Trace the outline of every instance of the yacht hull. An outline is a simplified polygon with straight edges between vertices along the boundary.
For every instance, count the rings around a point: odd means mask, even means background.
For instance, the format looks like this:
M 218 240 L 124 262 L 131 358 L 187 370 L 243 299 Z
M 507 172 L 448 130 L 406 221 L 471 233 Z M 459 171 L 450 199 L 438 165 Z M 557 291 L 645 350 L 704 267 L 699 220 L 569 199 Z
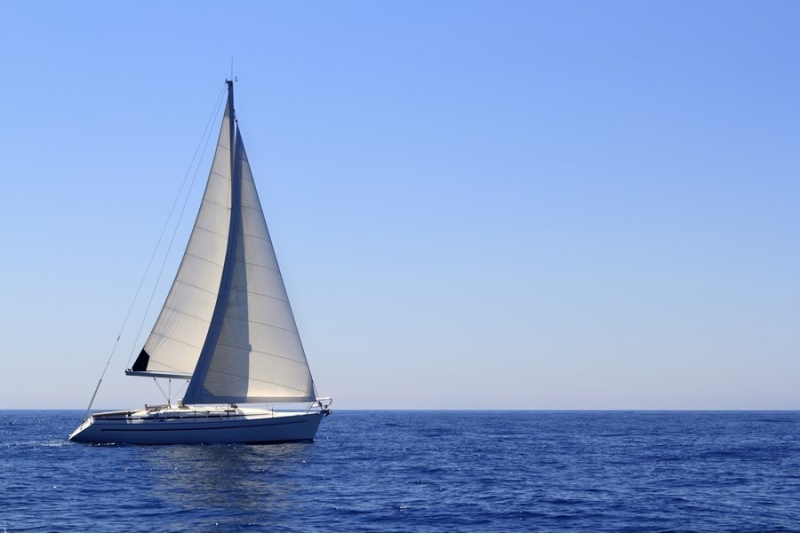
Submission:
M 271 443 L 313 441 L 324 413 L 319 412 L 301 413 L 288 413 L 274 412 L 257 414 L 228 410 L 185 413 L 175 412 L 159 413 L 135 412 L 110 412 L 91 416 L 70 436 L 69 441 L 102 444 L 132 444 L 145 445 L 223 443 Z

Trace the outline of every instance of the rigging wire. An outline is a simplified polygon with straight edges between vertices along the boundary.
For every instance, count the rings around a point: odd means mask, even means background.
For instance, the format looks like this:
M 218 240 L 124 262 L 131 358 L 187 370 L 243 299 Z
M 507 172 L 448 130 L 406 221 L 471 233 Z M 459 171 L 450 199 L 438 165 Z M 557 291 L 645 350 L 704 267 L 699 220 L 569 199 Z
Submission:
M 172 406 L 171 399 L 173 398 L 172 391 L 172 379 L 168 379 L 168 391 L 165 395 L 162 387 L 159 383 L 156 377 L 153 377 L 154 382 L 165 398 L 168 406 Z M 175 398 L 179 398 L 184 389 L 188 386 L 189 381 L 185 380 L 183 385 L 180 389 L 175 392 Z
M 164 393 L 163 389 L 154 376 L 153 379 L 154 383 L 161 392 L 165 399 L 169 404 L 169 399 L 167 395 Z
M 202 152 L 204 154 L 210 138 L 210 129 L 214 119 L 217 115 L 227 87 L 227 83 L 220 92 L 215 103 L 212 113 L 206 125 L 202 135 L 169 213 L 156 245 L 135 293 L 133 300 L 127 312 L 95 389 L 83 418 L 85 420 L 93 405 L 97 394 L 127 324 L 162 241 L 181 195 L 193 166 L 195 171 L 178 220 L 183 214 L 192 188 L 195 182 L 199 168 L 200 161 L 197 156 Z M 176 224 L 176 228 L 173 234 L 168 251 L 173 243 L 178 224 Z M 138 341 L 142 328 L 141 324 L 136 339 Z M 162 273 L 166 260 L 166 256 L 161 268 Z M 133 354 L 133 349 L 128 361 L 129 365 Z M 134 342 L 134 350 L 138 344 Z M 154 297 L 151 295 L 150 303 Z M 148 304 L 148 311 L 151 304 Z

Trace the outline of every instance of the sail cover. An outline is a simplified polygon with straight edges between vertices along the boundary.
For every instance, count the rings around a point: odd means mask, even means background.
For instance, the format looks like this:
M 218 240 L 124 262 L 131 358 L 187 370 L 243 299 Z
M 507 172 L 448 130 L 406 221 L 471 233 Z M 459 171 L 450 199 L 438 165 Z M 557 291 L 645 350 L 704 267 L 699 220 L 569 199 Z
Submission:
M 285 288 L 240 133 L 230 118 L 233 114 L 233 100 L 231 91 L 209 180 L 197 222 L 179 272 L 161 315 L 143 351 L 148 357 L 147 369 L 188 369 L 194 373 L 184 398 L 186 404 L 249 402 L 302 402 L 315 400 L 314 385 Z M 232 156 L 230 150 L 231 138 L 236 140 Z

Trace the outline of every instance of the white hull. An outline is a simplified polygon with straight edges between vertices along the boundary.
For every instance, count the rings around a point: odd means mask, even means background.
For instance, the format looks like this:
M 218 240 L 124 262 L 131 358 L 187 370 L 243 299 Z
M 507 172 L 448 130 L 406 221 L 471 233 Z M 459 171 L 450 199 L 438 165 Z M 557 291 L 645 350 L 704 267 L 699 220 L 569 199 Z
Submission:
M 76 442 L 150 445 L 216 443 L 272 443 L 306 441 L 313 441 L 322 417 L 328 414 L 327 410 L 312 412 L 276 412 L 269 410 L 197 406 L 197 407 L 163 408 L 135 411 L 110 412 L 94 414 L 75 430 L 69 439 Z

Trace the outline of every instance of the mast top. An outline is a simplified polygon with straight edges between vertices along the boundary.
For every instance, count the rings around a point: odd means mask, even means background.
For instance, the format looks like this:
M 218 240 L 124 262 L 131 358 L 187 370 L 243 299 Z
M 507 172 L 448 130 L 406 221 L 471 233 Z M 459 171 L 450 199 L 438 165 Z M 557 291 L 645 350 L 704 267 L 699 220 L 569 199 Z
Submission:
M 227 85 L 228 91 L 228 104 L 231 111 L 231 116 L 232 120 L 236 120 L 234 107 L 233 102 L 234 104 L 233 93 L 233 82 L 237 79 L 234 77 L 231 79 L 226 79 L 225 81 Z

